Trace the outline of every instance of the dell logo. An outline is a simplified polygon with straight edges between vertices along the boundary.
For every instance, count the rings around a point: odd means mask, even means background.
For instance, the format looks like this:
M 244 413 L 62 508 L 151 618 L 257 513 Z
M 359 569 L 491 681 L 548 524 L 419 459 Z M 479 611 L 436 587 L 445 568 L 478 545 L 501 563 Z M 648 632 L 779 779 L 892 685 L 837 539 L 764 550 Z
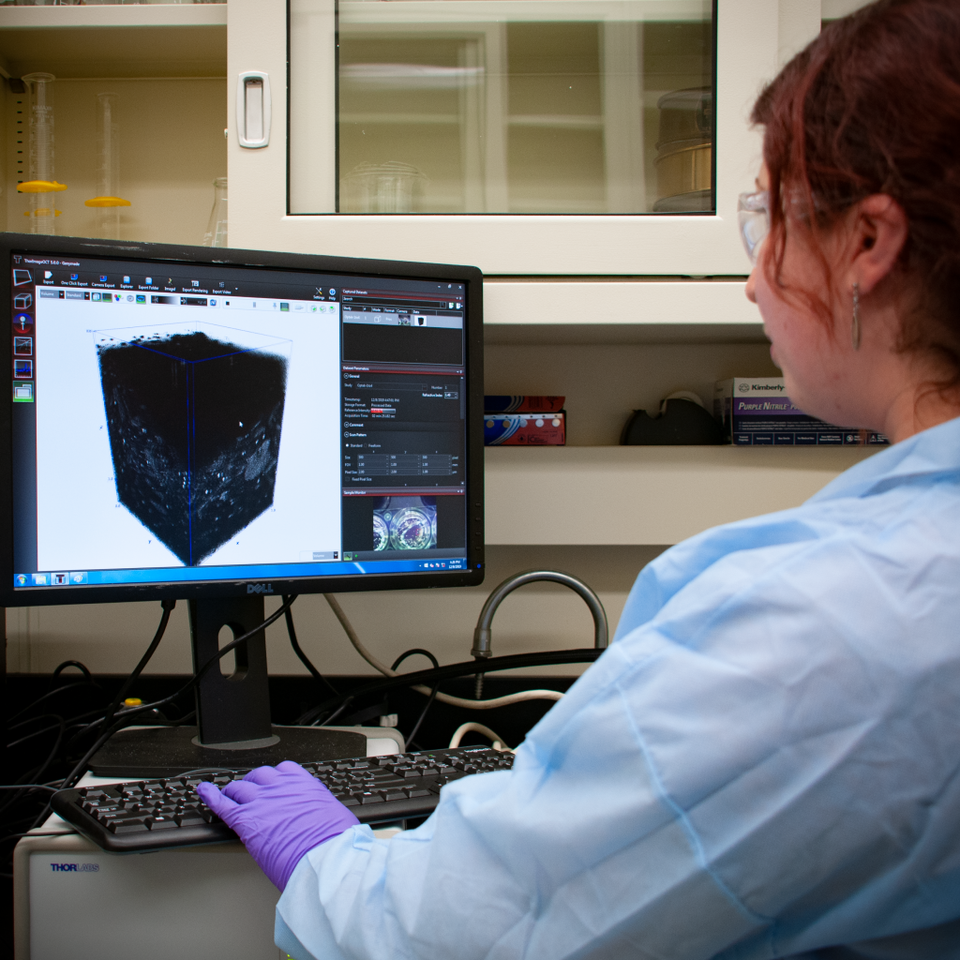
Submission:
M 272 584 L 268 583 L 247 584 L 247 594 L 273 594 L 274 592 Z

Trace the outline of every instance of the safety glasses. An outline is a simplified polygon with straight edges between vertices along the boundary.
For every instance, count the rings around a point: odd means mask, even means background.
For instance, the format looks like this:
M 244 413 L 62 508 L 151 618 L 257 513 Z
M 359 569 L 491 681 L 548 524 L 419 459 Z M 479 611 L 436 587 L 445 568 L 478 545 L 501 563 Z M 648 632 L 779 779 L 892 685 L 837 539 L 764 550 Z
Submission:
M 759 249 L 770 230 L 769 199 L 768 192 L 766 190 L 740 194 L 738 204 L 738 221 L 745 250 L 752 264 L 756 265 L 759 254 Z

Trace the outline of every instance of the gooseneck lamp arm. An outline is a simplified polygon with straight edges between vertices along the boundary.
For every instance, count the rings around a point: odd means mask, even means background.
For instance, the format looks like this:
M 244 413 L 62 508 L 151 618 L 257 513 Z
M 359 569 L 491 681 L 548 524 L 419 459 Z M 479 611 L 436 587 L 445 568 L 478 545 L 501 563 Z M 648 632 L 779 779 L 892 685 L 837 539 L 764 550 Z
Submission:
M 540 581 L 556 582 L 570 588 L 580 595 L 588 605 L 595 622 L 595 649 L 605 649 L 609 642 L 608 622 L 604 608 L 597 594 L 585 583 L 575 576 L 558 571 L 546 570 L 531 570 L 514 575 L 501 582 L 489 595 L 481 611 L 474 634 L 474 643 L 470 655 L 479 660 L 486 659 L 492 656 L 492 622 L 494 614 L 504 599 L 517 588 L 531 582 Z M 482 691 L 483 674 L 478 674 L 476 681 L 476 698 L 479 699 Z

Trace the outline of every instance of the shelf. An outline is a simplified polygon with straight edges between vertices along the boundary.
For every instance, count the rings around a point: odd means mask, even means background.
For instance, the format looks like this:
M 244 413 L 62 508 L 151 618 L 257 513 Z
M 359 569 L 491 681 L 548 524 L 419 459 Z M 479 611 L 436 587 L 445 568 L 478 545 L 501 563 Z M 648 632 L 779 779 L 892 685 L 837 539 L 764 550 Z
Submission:
M 496 545 L 624 545 L 676 543 L 713 526 L 800 505 L 844 470 L 883 448 L 786 448 L 676 447 L 601 447 L 485 448 L 486 543 Z
M 743 278 L 694 281 L 673 279 L 615 280 L 591 277 L 530 279 L 486 276 L 484 282 L 484 332 L 487 345 L 502 344 L 727 343 L 766 343 L 759 311 L 745 296 Z
M 570 115 L 550 114 L 548 115 L 508 115 L 507 120 L 508 127 L 523 129 L 548 129 L 586 131 L 604 131 L 604 121 L 602 117 L 587 115 Z
M 52 72 L 58 79 L 100 77 L 108 78 L 211 77 L 226 76 L 227 42 L 227 4 L 148 4 L 116 6 L 0 7 L 0 74 L 16 78 L 35 71 Z

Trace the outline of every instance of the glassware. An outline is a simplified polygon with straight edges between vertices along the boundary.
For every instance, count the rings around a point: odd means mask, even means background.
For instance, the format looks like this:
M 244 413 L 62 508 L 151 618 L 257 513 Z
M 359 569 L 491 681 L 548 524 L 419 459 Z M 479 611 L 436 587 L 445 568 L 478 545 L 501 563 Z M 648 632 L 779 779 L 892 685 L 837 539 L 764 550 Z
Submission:
M 112 93 L 102 93 L 97 95 L 98 103 L 98 148 L 99 158 L 97 187 L 99 195 L 86 201 L 84 205 L 98 209 L 98 235 L 105 239 L 120 239 L 120 208 L 131 203 L 119 196 L 119 128 L 116 119 L 116 107 L 117 95 Z
M 218 177 L 213 180 L 214 192 L 214 200 L 206 232 L 203 239 L 203 245 L 214 247 L 228 247 L 228 224 L 227 177 Z
M 66 189 L 65 185 L 58 183 L 54 178 L 54 113 L 52 84 L 55 78 L 52 74 L 38 72 L 25 75 L 22 79 L 27 85 L 30 95 L 29 160 L 29 180 L 18 185 L 18 192 L 27 193 L 31 200 L 26 214 L 30 219 L 29 233 L 51 235 L 56 234 L 56 217 L 61 214 L 55 207 L 56 194 Z
M 426 178 L 415 166 L 401 162 L 389 161 L 384 163 L 365 162 L 355 167 L 341 182 L 341 210 L 365 213 L 403 213 L 416 212 L 422 209 L 423 188 Z

